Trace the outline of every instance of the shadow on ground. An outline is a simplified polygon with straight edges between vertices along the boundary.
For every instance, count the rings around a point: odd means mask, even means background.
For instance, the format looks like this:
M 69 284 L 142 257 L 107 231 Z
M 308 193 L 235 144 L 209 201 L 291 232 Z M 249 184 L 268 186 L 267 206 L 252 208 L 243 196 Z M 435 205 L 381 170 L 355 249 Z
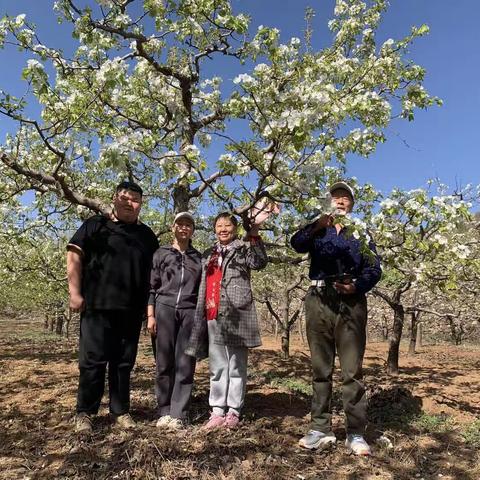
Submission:
M 424 412 L 423 398 L 413 393 L 416 382 L 428 381 L 430 386 L 462 370 L 453 365 L 442 374 L 441 369 L 419 367 L 404 370 L 401 376 L 393 380 L 383 375 L 381 358 L 372 355 L 365 372 L 370 381 L 368 438 L 374 445 L 374 457 L 362 458 L 348 456 L 342 443 L 344 439 L 340 389 L 336 388 L 333 395 L 334 428 L 339 440 L 336 447 L 324 452 L 307 452 L 297 448 L 297 441 L 308 428 L 310 369 L 308 354 L 297 352 L 288 360 L 283 360 L 277 351 L 269 349 L 253 351 L 250 360 L 250 377 L 243 425 L 236 431 L 203 432 L 199 427 L 207 416 L 208 378 L 206 361 L 198 365 L 195 395 L 192 401 L 193 426 L 179 433 L 168 433 L 155 428 L 156 409 L 153 394 L 153 362 L 146 339 L 142 342 L 132 384 L 132 413 L 139 423 L 135 431 L 123 432 L 112 425 L 105 408 L 95 419 L 95 433 L 91 439 L 79 439 L 73 432 L 72 416 L 76 392 L 77 369 L 72 346 L 56 341 L 31 342 L 28 338 L 13 341 L 4 328 L 0 342 L 0 363 L 2 370 L 0 389 L 0 478 L 51 479 L 282 479 L 381 479 L 409 480 L 414 478 L 473 479 L 480 478 L 477 450 L 465 444 L 457 429 L 441 432 L 421 432 L 412 421 Z M 393 449 L 381 447 L 374 443 L 382 434 L 391 440 Z M 458 407 L 476 409 L 466 398 L 451 398 Z

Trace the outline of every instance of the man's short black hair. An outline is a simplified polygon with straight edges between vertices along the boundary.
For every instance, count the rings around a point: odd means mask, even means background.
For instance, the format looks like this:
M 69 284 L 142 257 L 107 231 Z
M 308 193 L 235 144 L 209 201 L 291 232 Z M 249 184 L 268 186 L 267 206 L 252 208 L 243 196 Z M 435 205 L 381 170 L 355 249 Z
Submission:
M 124 181 L 117 185 L 115 192 L 117 193 L 122 190 L 129 190 L 133 192 L 136 192 L 140 194 L 140 196 L 143 196 L 143 191 L 141 187 L 137 184 L 133 182 L 129 181 Z

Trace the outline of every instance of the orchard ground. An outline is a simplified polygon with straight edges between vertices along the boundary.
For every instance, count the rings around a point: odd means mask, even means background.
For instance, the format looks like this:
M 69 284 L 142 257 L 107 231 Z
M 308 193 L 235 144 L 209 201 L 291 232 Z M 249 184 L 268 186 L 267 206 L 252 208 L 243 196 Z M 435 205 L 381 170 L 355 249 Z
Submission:
M 132 415 L 139 422 L 136 430 L 124 432 L 111 424 L 105 405 L 95 420 L 95 433 L 91 440 L 79 442 L 72 429 L 77 379 L 76 344 L 44 332 L 40 322 L 1 319 L 0 325 L 0 478 L 5 479 L 296 479 L 480 479 L 480 350 L 446 346 L 427 346 L 411 357 L 402 352 L 400 363 L 401 373 L 396 379 L 385 376 L 386 343 L 369 343 L 366 354 L 365 373 L 369 391 L 369 426 L 367 435 L 375 454 L 368 459 L 348 455 L 343 445 L 345 439 L 339 387 L 334 392 L 334 429 L 339 439 L 336 447 L 324 452 L 311 452 L 298 449 L 297 441 L 308 428 L 310 393 L 310 366 L 307 348 L 295 340 L 290 360 L 282 360 L 275 339 L 265 339 L 263 347 L 252 351 L 250 359 L 250 372 L 244 420 L 237 431 L 202 432 L 199 427 L 207 417 L 207 362 L 200 362 L 197 371 L 197 384 L 193 401 L 193 426 L 179 433 L 166 433 L 155 428 L 155 403 L 153 393 L 154 364 L 148 338 L 142 336 L 132 387 Z M 381 442 L 382 435 L 391 442 L 390 448 Z M 334 378 L 338 386 L 338 371 Z

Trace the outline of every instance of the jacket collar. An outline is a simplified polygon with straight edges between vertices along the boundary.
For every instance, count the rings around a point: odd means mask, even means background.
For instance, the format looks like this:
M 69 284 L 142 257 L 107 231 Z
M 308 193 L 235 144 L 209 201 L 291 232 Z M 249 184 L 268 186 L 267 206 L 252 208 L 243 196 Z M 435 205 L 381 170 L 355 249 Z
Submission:
M 162 245 L 160 248 L 168 250 L 174 252 L 181 252 L 175 248 L 170 244 L 166 244 L 168 245 Z M 186 254 L 190 254 L 198 252 L 192 245 L 191 245 L 187 247 L 187 249 L 183 252 Z
M 236 249 L 243 245 L 243 242 L 239 239 L 238 238 L 224 246 L 227 247 L 228 252 L 230 253 L 231 251 Z M 214 248 L 222 247 L 223 246 L 219 243 L 217 241 Z
M 228 250 L 222 263 L 222 272 L 225 268 L 225 267 L 231 259 L 235 253 L 235 251 L 243 245 L 243 243 L 240 239 L 236 239 L 229 244 L 228 245 Z
M 244 243 L 238 238 L 231 242 L 227 245 L 228 249 L 225 257 L 222 262 L 222 271 L 224 270 L 225 266 L 232 257 L 237 249 L 241 247 Z M 212 256 L 215 252 L 220 244 L 217 241 L 211 249 L 207 251 L 206 265 L 208 265 Z

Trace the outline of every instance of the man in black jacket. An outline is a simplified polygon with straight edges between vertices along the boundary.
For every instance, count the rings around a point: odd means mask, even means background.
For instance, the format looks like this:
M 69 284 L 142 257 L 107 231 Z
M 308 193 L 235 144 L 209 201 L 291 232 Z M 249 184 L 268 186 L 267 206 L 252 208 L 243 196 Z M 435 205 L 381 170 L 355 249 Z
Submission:
M 78 389 L 76 427 L 77 432 L 88 434 L 92 432 L 91 416 L 98 412 L 104 389 L 106 368 L 108 363 L 109 405 L 110 412 L 117 424 L 125 428 L 132 428 L 135 424 L 129 414 L 130 404 L 130 374 L 135 362 L 140 331 L 149 294 L 149 276 L 153 254 L 158 247 L 158 241 L 151 229 L 138 220 L 142 202 L 142 189 L 132 182 L 122 182 L 117 186 L 113 199 L 113 210 L 110 217 L 95 215 L 84 222 L 71 239 L 67 247 L 67 269 L 71 311 L 81 312 L 79 351 L 79 385 Z

